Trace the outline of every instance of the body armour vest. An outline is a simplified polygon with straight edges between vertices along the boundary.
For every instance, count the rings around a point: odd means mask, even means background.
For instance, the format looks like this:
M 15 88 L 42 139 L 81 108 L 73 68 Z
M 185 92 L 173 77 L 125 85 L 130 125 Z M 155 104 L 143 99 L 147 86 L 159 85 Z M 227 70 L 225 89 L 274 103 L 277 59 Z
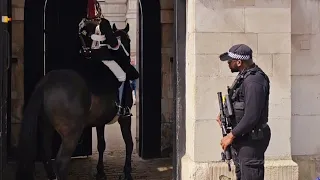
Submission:
M 267 83 L 268 84 L 264 85 L 265 91 L 267 96 L 262 98 L 266 98 L 266 102 L 265 107 L 261 115 L 261 117 L 260 121 L 257 126 L 257 128 L 263 124 L 267 123 L 268 119 L 267 120 L 268 114 L 269 95 L 270 89 L 269 84 L 270 82 L 268 77 L 256 64 L 256 66 L 243 72 L 239 74 L 230 89 L 227 90 L 230 92 L 228 92 L 230 96 L 233 103 L 234 112 L 235 118 L 232 119 L 232 126 L 235 127 L 241 120 L 244 115 L 245 108 L 244 95 L 244 90 L 243 83 L 246 78 L 250 76 L 255 75 L 258 73 L 263 76 Z

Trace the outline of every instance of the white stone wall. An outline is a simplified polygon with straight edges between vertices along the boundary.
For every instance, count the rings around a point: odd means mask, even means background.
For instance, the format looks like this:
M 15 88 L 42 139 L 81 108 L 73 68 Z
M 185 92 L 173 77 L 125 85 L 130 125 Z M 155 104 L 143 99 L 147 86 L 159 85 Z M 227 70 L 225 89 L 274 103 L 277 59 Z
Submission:
M 320 153 L 320 141 L 314 141 L 318 134 L 320 125 L 319 117 L 320 119 L 320 89 L 318 83 L 320 80 L 320 50 L 319 52 L 320 44 L 320 35 L 319 31 L 320 24 L 319 1 L 303 0 L 293 0 L 293 6 L 292 4 L 293 12 L 292 17 L 294 20 L 292 26 L 292 103 L 292 153 L 295 155 L 311 155 Z
M 195 95 L 194 99 L 188 101 L 187 105 L 193 106 L 190 114 L 193 121 L 187 121 L 198 127 L 201 132 L 195 132 L 195 137 L 207 134 L 202 130 L 202 126 L 209 127 L 208 132 L 209 137 L 215 138 L 211 140 L 218 142 L 221 137 L 220 130 L 215 121 L 215 118 L 218 112 L 218 104 L 216 96 L 218 91 L 226 92 L 226 86 L 231 84 L 236 74 L 231 74 L 227 64 L 219 61 L 218 55 L 228 50 L 233 44 L 240 43 L 248 44 L 253 49 L 255 62 L 269 75 L 271 82 L 270 109 L 270 125 L 273 130 L 273 137 L 278 136 L 282 138 L 273 138 L 267 153 L 270 156 L 291 155 L 290 145 L 291 93 L 291 37 L 290 33 L 291 27 L 291 20 L 290 22 L 291 11 L 290 7 L 284 8 L 259 8 L 255 7 L 237 8 L 223 8 L 216 5 L 208 5 L 196 0 L 195 5 L 196 17 L 194 23 L 194 29 L 189 28 L 188 33 L 189 43 L 187 51 L 188 55 L 188 72 L 193 72 L 187 75 L 187 91 Z M 210 153 L 220 151 L 219 142 L 215 145 L 208 144 L 205 146 L 192 146 L 193 151 L 202 151 L 201 155 L 195 158 L 201 160 L 219 160 L 220 154 Z M 279 23 L 282 27 L 276 28 Z M 287 133 L 281 134 L 284 130 Z
M 292 92 L 292 109 L 291 130 L 292 134 L 291 141 L 292 153 L 296 161 L 299 165 L 299 179 L 314 179 L 318 176 L 320 176 L 320 166 L 318 158 L 320 154 L 320 141 L 318 140 L 320 123 L 320 102 L 319 98 L 320 90 L 318 83 L 320 80 L 320 60 L 319 62 L 320 53 L 319 49 L 320 45 L 320 20 L 319 1 L 307 0 L 292 0 L 292 34 L 291 38 L 292 42 Z
M 109 23 L 114 23 L 116 24 L 118 28 L 123 28 L 125 27 L 127 8 L 127 1 L 129 0 L 98 0 L 98 1 L 100 4 L 102 12 L 105 18 L 109 20 L 111 22 Z
M 127 3 L 126 21 L 126 23 L 128 23 L 130 27 L 128 34 L 129 34 L 131 41 L 131 53 L 132 57 L 136 58 L 137 42 L 136 44 L 137 30 L 137 12 L 139 8 L 138 7 L 137 0 L 128 0 Z
M 227 64 L 218 60 L 218 55 L 226 51 L 233 45 L 237 43 L 245 43 L 253 48 L 255 62 L 269 75 L 271 82 L 270 107 L 269 124 L 272 130 L 272 137 L 266 156 L 271 160 L 266 161 L 266 180 L 298 179 L 297 166 L 291 159 L 292 144 L 291 127 L 291 57 L 291 0 L 274 1 L 264 0 L 227 0 L 223 1 L 211 0 L 189 0 L 187 12 L 187 46 L 186 105 L 186 134 L 187 138 L 186 147 L 186 154 L 182 161 L 182 179 L 218 179 L 219 175 L 224 174 L 235 175 L 228 173 L 225 163 L 213 163 L 220 160 L 221 148 L 219 144 L 221 137 L 221 130 L 215 119 L 219 109 L 217 95 L 218 90 L 226 93 L 226 86 L 231 84 L 236 74 L 231 74 Z
M 20 130 L 20 125 L 22 117 L 24 98 L 24 69 L 23 65 L 24 61 L 24 0 L 13 0 L 12 3 L 12 57 L 17 59 L 16 63 L 12 64 L 11 85 L 11 116 L 11 142 L 10 142 L 13 147 L 17 146 L 18 140 L 18 134 Z

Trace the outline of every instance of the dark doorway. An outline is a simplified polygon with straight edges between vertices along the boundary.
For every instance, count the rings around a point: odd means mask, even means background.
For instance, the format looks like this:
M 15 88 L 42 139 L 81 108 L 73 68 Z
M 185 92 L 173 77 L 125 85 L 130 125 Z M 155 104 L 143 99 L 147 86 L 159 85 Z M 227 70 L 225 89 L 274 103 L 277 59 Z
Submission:
M 11 71 L 11 23 L 9 17 L 11 17 L 11 0 L 1 0 L 0 3 L 0 45 L 0 179 L 3 179 L 3 171 L 7 163 L 8 143 L 8 135 L 10 132 L 9 128 L 11 113 Z
M 85 15 L 87 2 L 86 0 L 70 0 L 66 1 L 62 0 L 25 0 L 25 14 L 24 18 L 25 26 L 25 31 L 24 35 L 25 39 L 24 64 L 24 76 L 25 104 L 26 104 L 36 84 L 44 75 L 44 74 L 56 69 L 70 68 L 71 69 L 77 68 L 77 64 L 81 63 L 81 59 L 79 56 L 78 28 L 78 24 Z M 91 128 L 87 128 L 84 132 L 80 140 L 77 148 L 73 156 L 86 156 L 92 154 L 92 135 Z M 56 133 L 53 143 L 53 156 L 55 156 L 61 143 L 60 136 Z M 45 19 L 45 30 L 44 27 L 44 17 Z M 44 39 L 44 31 L 46 35 Z
M 162 93 L 161 85 L 162 81 L 161 76 L 161 32 L 160 9 L 160 1 L 156 0 L 141 0 L 141 7 L 139 7 L 139 23 L 137 27 L 139 28 L 139 50 L 138 54 L 139 58 L 139 69 L 140 73 L 139 86 L 139 128 L 138 126 L 139 131 L 137 139 L 137 145 L 139 156 L 144 159 L 157 158 L 161 157 L 161 97 Z

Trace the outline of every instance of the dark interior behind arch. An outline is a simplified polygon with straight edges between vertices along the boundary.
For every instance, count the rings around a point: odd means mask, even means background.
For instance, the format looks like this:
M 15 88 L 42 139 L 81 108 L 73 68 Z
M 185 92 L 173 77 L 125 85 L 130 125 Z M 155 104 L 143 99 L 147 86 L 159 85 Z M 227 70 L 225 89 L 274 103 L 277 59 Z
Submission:
M 161 31 L 160 8 L 160 1 L 156 0 L 141 0 L 142 10 L 139 6 L 139 24 L 136 26 L 139 27 L 139 43 L 138 41 L 139 50 L 138 54 L 139 58 L 139 70 L 140 74 L 139 85 L 139 103 L 138 107 L 139 111 L 139 123 L 138 125 L 139 133 L 137 133 L 137 145 L 139 156 L 145 159 L 157 158 L 161 157 L 161 102 L 162 92 L 161 85 L 162 81 L 161 74 Z
M 27 102 L 36 84 L 44 75 L 46 73 L 52 70 L 65 68 L 69 68 L 73 69 L 78 67 L 82 62 L 79 56 L 78 24 L 85 15 L 86 13 L 87 0 L 25 0 L 24 23 L 24 75 L 24 89 L 25 105 Z M 73 156 L 84 156 L 92 154 L 92 131 L 90 127 L 84 131 L 83 135 L 79 141 L 79 144 Z M 60 145 L 60 136 L 55 132 L 53 143 L 53 157 L 57 153 Z M 44 9 L 45 13 L 45 30 L 44 27 Z M 46 34 L 46 38 L 44 39 L 44 31 Z M 44 40 L 46 42 L 44 47 Z

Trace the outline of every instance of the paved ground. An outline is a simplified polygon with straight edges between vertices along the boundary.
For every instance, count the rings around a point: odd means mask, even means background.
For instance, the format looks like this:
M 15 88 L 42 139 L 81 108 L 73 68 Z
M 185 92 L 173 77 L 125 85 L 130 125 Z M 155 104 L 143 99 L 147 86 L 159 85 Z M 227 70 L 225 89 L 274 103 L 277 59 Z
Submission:
M 120 124 L 116 123 L 106 127 L 106 134 L 107 150 L 104 157 L 105 166 L 105 170 L 107 175 L 108 180 L 118 180 L 118 177 L 121 173 L 123 168 L 125 153 L 125 146 L 121 134 L 119 125 Z M 133 161 L 132 163 L 133 171 L 132 173 L 134 180 L 170 180 L 172 172 L 171 159 L 145 160 L 140 159 L 135 151 L 137 147 L 134 147 Z M 78 158 L 72 159 L 72 164 L 70 169 L 69 178 L 71 180 L 93 180 L 96 172 L 95 168 L 97 163 L 98 157 L 97 150 L 96 133 L 94 128 L 93 133 L 93 156 L 86 158 Z M 36 168 L 36 172 L 37 180 L 45 180 L 44 172 L 42 164 L 37 164 Z M 12 173 L 12 168 L 9 166 L 5 180 L 14 180 Z M 134 138 L 136 133 L 136 121 L 133 117 L 132 132 Z M 132 110 L 135 111 L 135 108 Z

